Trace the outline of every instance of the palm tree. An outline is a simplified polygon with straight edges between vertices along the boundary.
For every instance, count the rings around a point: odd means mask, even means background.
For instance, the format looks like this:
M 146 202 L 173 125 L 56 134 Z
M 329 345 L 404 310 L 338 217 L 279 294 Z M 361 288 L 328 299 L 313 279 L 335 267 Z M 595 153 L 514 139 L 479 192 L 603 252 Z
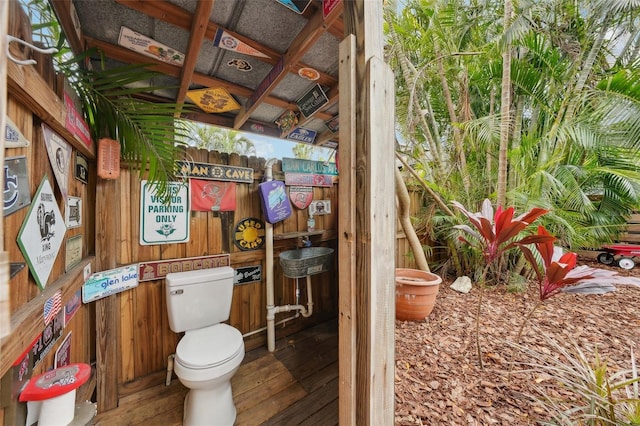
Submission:
M 399 15 L 387 12 L 386 17 L 391 45 L 388 58 L 397 75 L 399 125 L 407 143 L 403 151 L 422 172 L 429 194 L 435 194 L 446 202 L 456 200 L 473 209 L 479 208 L 482 199 L 507 200 L 520 212 L 538 205 L 552 212 L 544 218 L 545 224 L 568 247 L 593 247 L 616 238 L 627 216 L 640 202 L 640 163 L 637 152 L 640 147 L 640 90 L 638 64 L 631 62 L 640 50 L 640 35 L 637 24 L 640 8 L 635 0 L 569 2 L 560 0 L 512 3 L 504 0 L 411 0 Z M 452 219 L 434 202 L 426 200 L 427 209 L 431 214 L 422 218 L 425 229 L 429 229 L 431 238 L 453 247 Z M 439 167 L 433 159 L 440 152 L 445 175 L 437 176 Z M 470 189 L 466 186 L 465 173 L 472 177 Z M 466 170 L 461 170 L 462 158 L 466 158 Z M 513 6 L 513 16 L 509 18 L 508 6 Z M 502 97 L 495 96 L 502 87 Z
M 239 131 L 226 129 L 199 123 L 192 123 L 190 127 L 191 138 L 197 148 L 228 153 L 237 153 L 243 155 L 256 155 L 256 151 L 254 143 L 246 137 Z

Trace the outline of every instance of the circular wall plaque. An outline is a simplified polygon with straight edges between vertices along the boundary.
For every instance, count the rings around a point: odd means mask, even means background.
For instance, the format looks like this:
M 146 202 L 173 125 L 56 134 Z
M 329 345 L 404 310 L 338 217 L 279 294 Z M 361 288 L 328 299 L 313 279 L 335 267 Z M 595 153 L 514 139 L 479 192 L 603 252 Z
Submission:
M 244 251 L 260 249 L 265 244 L 265 225 L 263 221 L 254 217 L 249 217 L 241 220 L 237 223 L 234 229 L 234 243 L 239 249 Z

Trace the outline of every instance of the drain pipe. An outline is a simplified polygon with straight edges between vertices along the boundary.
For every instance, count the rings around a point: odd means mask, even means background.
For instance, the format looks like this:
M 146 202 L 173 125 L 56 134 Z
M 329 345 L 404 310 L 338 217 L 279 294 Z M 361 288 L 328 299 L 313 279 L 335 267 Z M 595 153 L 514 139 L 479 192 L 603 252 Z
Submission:
M 283 312 L 288 312 L 294 310 L 299 311 L 299 314 L 306 318 L 311 316 L 313 312 L 312 290 L 311 287 L 311 276 L 307 275 L 306 277 L 307 287 L 307 306 L 299 304 L 291 305 L 285 305 L 272 307 L 273 315 L 275 319 L 275 314 Z M 296 301 L 300 300 L 299 299 L 299 290 L 297 289 Z M 296 317 L 298 314 L 296 312 Z
M 267 323 L 267 337 L 268 351 L 272 353 L 275 349 L 275 313 L 273 312 L 275 303 L 274 284 L 274 271 L 273 258 L 274 254 L 273 245 L 273 225 L 265 221 L 265 231 L 266 273 Z M 273 181 L 273 166 L 278 159 L 272 158 L 265 163 L 265 181 Z

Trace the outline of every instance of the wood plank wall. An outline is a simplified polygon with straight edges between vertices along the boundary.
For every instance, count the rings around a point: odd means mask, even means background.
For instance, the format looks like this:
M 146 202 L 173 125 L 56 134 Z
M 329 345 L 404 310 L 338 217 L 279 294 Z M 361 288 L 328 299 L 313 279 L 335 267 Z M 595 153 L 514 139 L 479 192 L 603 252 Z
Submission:
M 266 279 L 265 250 L 241 251 L 233 242 L 233 229 L 240 220 L 249 217 L 264 218 L 258 196 L 258 184 L 262 181 L 265 159 L 213 152 L 191 148 L 184 152 L 184 159 L 197 162 L 248 167 L 254 169 L 254 180 L 252 184 L 236 183 L 236 210 L 231 212 L 191 212 L 190 239 L 187 243 L 143 246 L 139 245 L 140 191 L 140 180 L 137 172 L 123 169 L 116 184 L 115 201 L 109 205 L 107 215 L 117 215 L 117 221 L 105 216 L 99 203 L 97 220 L 116 224 L 114 229 L 104 229 L 105 236 L 115 238 L 115 251 L 116 267 L 142 262 L 230 253 L 231 267 L 262 265 L 262 281 L 235 286 L 229 323 L 245 334 L 251 334 L 244 339 L 247 349 L 266 344 Z M 164 279 L 142 282 L 134 289 L 115 295 L 116 324 L 106 324 L 103 339 L 98 328 L 98 345 L 117 344 L 115 368 L 117 372 L 117 393 L 120 397 L 164 381 L 168 356 L 174 353 L 180 336 L 169 329 L 164 292 Z M 294 207 L 292 216 L 274 225 L 275 305 L 295 304 L 295 280 L 284 276 L 277 258 L 281 252 L 299 246 L 302 232 L 306 231 L 308 212 Z M 336 255 L 333 271 L 312 276 L 314 312 L 309 319 L 299 318 L 286 323 L 287 332 L 304 328 L 337 315 L 337 259 Z M 310 236 L 314 246 L 327 246 L 336 249 L 337 196 L 338 184 L 330 188 L 314 188 L 314 200 L 331 200 L 332 214 L 316 216 L 316 230 L 324 232 Z M 273 170 L 275 180 L 284 180 L 279 160 Z M 301 303 L 306 303 L 306 284 L 300 279 Z M 276 322 L 293 314 L 281 313 L 276 316 Z M 102 224 L 98 222 L 97 229 L 103 229 Z M 115 392 L 112 388 L 104 392 Z
M 0 375 L 2 379 L 0 394 L 0 424 L 13 424 L 24 415 L 22 406 L 17 404 L 16 395 L 11 392 L 12 379 L 15 367 L 11 367 L 31 346 L 34 341 L 44 329 L 43 308 L 45 301 L 60 290 L 63 304 L 70 302 L 81 288 L 85 266 L 92 267 L 95 248 L 95 209 L 95 174 L 91 175 L 89 183 L 85 184 L 74 178 L 75 152 L 79 147 L 89 159 L 91 168 L 94 163 L 92 152 L 77 139 L 64 129 L 65 109 L 61 99 L 32 66 L 19 67 L 8 60 L 8 89 L 7 114 L 31 144 L 24 148 L 5 148 L 5 158 L 26 156 L 30 195 L 32 199 L 45 174 L 52 186 L 60 211 L 64 215 L 65 203 L 48 158 L 41 126 L 44 122 L 73 146 L 68 177 L 68 195 L 82 198 L 82 223 L 80 227 L 67 230 L 44 291 L 40 291 L 27 265 L 10 280 L 9 313 L 11 317 L 11 333 L 2 339 L 0 346 Z M 91 363 L 95 358 L 95 344 L 93 328 L 93 305 L 82 305 L 62 330 L 62 335 L 33 370 L 32 375 L 37 375 L 54 367 L 55 353 L 67 335 L 71 335 L 71 362 Z M 4 232 L 4 245 L 9 255 L 10 262 L 27 263 L 17 243 L 17 236 L 29 210 L 25 207 L 3 218 Z M 82 262 L 65 273 L 65 244 L 69 237 L 82 235 Z M 39 229 L 27 230 L 31 238 L 39 238 Z

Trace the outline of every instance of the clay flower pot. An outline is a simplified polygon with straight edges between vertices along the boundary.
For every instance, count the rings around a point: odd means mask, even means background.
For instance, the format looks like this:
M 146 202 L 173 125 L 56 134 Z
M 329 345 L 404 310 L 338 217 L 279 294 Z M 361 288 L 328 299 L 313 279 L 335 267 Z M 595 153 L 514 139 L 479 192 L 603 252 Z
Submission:
M 429 272 L 414 269 L 400 268 L 396 268 L 396 319 L 401 320 L 422 320 L 430 314 L 434 306 L 439 287 L 442 281 L 441 277 Z

